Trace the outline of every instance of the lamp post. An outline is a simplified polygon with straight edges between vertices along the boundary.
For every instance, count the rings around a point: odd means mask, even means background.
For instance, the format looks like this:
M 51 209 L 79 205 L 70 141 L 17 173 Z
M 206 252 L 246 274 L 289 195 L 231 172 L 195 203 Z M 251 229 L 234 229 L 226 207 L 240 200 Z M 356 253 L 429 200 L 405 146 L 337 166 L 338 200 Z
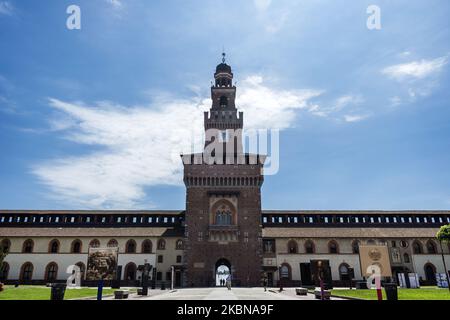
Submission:
M 174 266 L 171 266 L 171 290 L 175 289 L 174 288 Z

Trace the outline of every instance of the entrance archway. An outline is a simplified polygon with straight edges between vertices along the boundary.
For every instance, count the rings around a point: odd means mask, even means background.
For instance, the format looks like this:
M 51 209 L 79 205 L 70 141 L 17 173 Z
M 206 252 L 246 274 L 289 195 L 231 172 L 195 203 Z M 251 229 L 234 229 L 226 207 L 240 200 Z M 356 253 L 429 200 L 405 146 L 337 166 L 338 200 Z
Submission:
M 434 265 L 430 263 L 428 263 L 424 266 L 425 276 L 428 283 L 435 284 L 436 282 L 436 278 L 435 273 L 436 275 L 436 269 Z
M 226 259 L 221 259 L 216 262 L 215 269 L 215 276 L 216 286 L 221 286 L 225 285 L 225 282 L 229 274 L 231 274 L 231 263 Z

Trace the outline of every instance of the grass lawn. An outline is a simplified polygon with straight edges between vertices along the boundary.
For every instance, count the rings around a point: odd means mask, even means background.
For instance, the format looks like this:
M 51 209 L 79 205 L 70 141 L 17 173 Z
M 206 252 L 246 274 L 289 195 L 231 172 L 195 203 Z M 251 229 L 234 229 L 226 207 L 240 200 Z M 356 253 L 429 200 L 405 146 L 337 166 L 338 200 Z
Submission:
M 440 289 L 435 287 L 424 287 L 419 289 L 408 289 L 398 288 L 398 296 L 399 300 L 450 300 L 450 294 L 449 290 L 445 288 Z M 344 290 L 336 289 L 332 290 L 332 294 L 337 296 L 358 298 L 368 300 L 377 300 L 377 295 L 376 290 Z M 386 300 L 386 296 L 383 288 L 383 299 Z
M 4 286 L 4 290 L 0 294 L 0 300 L 50 300 L 51 293 L 51 289 L 44 286 L 20 286 L 16 288 L 13 286 Z M 97 297 L 97 288 L 83 288 L 81 289 L 66 289 L 65 296 L 65 300 L 71 299 L 91 297 Z M 115 290 L 111 289 L 105 288 L 103 290 L 103 295 L 113 294 Z

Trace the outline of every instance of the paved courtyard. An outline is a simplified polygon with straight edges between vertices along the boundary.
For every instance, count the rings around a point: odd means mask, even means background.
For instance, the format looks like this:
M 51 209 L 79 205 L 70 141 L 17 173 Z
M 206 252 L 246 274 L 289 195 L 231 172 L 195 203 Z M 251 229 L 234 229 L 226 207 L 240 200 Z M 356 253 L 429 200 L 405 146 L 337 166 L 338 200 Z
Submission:
M 296 296 L 294 288 L 287 288 L 280 294 L 276 288 L 264 292 L 264 288 L 234 288 L 230 291 L 225 288 L 196 288 L 192 289 L 162 290 L 149 290 L 149 296 L 144 297 L 133 294 L 128 298 L 131 300 L 228 300 L 307 300 L 315 300 L 314 296 L 311 293 L 306 296 Z M 334 300 L 340 300 L 342 299 L 332 298 Z M 113 300 L 113 297 L 108 298 Z

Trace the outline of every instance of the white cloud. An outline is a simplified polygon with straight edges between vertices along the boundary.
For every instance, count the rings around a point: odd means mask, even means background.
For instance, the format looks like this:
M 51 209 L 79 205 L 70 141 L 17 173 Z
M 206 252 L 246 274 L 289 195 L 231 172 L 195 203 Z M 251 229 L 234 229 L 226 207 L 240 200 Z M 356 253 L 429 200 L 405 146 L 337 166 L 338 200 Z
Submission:
M 404 80 L 413 79 L 422 79 L 434 74 L 439 73 L 448 62 L 448 58 L 445 56 L 431 60 L 427 60 L 415 61 L 408 63 L 394 65 L 387 67 L 382 70 L 382 73 L 392 78 L 400 81 Z
M 0 1 L 0 14 L 11 15 L 12 15 L 14 9 L 13 8 L 13 7 L 9 1 Z
M 357 105 L 361 104 L 364 100 L 363 99 L 360 95 L 354 95 L 348 94 L 350 95 L 345 95 L 338 98 L 336 101 L 334 108 L 334 110 L 341 110 L 345 107 L 349 106 L 350 105 Z
M 88 105 L 79 102 L 70 103 L 50 98 L 50 105 L 58 111 L 57 119 L 51 119 L 51 127 L 63 137 L 77 143 L 98 148 L 95 152 L 81 156 L 70 156 L 60 159 L 56 159 L 36 165 L 33 169 L 33 173 L 52 190 L 59 200 L 70 201 L 79 206 L 90 208 L 110 208 L 123 209 L 140 207 L 146 195 L 144 188 L 157 185 L 181 185 L 182 178 L 181 152 L 191 152 L 191 144 L 202 145 L 203 121 L 203 111 L 210 109 L 210 99 L 200 98 L 189 100 L 177 100 L 170 97 L 157 97 L 152 105 L 147 107 L 126 107 L 105 102 Z M 240 109 L 245 112 L 245 128 L 279 128 L 284 129 L 294 125 L 298 111 L 303 110 L 309 112 L 316 107 L 311 106 L 309 100 L 321 94 L 319 90 L 275 90 L 265 85 L 262 76 L 250 76 L 241 83 L 237 103 Z
M 123 7 L 123 5 L 121 1 L 119 0 L 104 0 L 108 3 L 111 4 L 114 8 L 119 9 Z
M 309 112 L 314 115 L 321 117 L 328 117 L 334 120 L 340 121 L 351 122 L 360 121 L 365 119 L 369 117 L 369 114 L 361 115 L 348 115 L 351 114 L 357 114 L 362 112 L 360 106 L 365 100 L 361 95 L 348 94 L 339 97 L 334 100 L 328 107 L 322 107 L 318 105 L 313 105 L 308 108 Z
M 257 9 L 263 11 L 267 10 L 270 6 L 272 2 L 272 0 L 254 0 L 254 4 Z
M 369 116 L 367 115 L 344 115 L 344 120 L 347 122 L 358 122 L 363 120 L 367 118 Z

